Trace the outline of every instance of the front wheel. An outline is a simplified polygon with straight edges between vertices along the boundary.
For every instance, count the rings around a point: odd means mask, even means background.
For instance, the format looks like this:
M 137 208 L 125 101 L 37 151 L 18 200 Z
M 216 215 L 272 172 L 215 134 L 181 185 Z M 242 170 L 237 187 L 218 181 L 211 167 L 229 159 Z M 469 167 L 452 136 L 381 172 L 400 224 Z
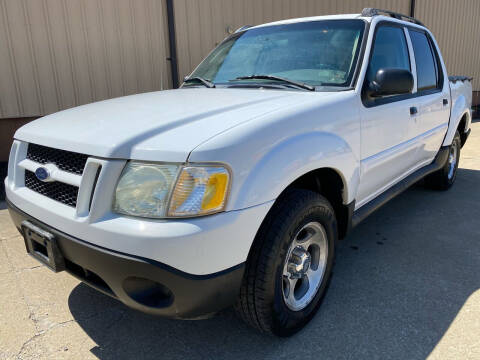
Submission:
M 456 131 L 453 141 L 449 148 L 449 155 L 444 167 L 426 177 L 426 182 L 427 186 L 433 189 L 438 190 L 447 190 L 454 184 L 456 177 L 460 158 L 461 142 L 460 133 Z
M 246 265 L 246 270 L 239 297 L 236 306 L 236 310 L 246 322 L 260 330 L 280 336 L 289 336 L 300 330 L 317 312 L 328 286 L 334 258 L 334 245 L 337 238 L 337 225 L 334 210 L 328 201 L 319 194 L 306 190 L 294 189 L 281 196 L 277 201 L 259 230 Z

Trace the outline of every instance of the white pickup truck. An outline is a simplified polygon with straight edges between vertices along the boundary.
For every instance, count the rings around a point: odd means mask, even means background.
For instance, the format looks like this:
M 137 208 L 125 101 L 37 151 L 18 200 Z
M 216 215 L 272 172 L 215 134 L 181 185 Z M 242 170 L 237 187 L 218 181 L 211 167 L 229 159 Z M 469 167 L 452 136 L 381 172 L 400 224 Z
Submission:
M 461 148 L 470 133 L 472 88 L 468 77 L 449 79 L 439 48 L 431 32 L 413 18 L 379 9 L 365 9 L 361 14 L 302 18 L 243 28 L 224 40 L 185 80 L 180 89 L 128 96 L 69 109 L 34 121 L 16 131 L 5 182 L 7 199 L 12 219 L 23 236 L 28 253 L 55 271 L 65 270 L 91 286 L 142 312 L 180 319 L 200 319 L 232 305 L 246 321 L 261 331 L 287 337 L 300 329 L 314 316 L 325 294 L 331 274 L 337 240 L 368 215 L 422 177 L 430 187 L 444 191 L 454 184 Z

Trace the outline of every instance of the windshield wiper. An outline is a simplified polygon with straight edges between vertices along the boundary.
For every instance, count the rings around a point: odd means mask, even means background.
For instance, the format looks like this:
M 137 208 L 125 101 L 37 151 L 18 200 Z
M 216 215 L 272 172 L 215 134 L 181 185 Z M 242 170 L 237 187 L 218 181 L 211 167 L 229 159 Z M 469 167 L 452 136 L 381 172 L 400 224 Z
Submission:
M 184 80 L 184 83 L 187 83 L 195 81 L 199 82 L 208 88 L 215 88 L 215 84 L 210 81 L 210 80 L 202 78 L 203 77 L 191 77 Z
M 277 76 L 271 75 L 251 75 L 249 76 L 241 76 L 234 79 L 237 80 L 259 79 L 261 79 L 272 80 L 284 82 L 310 91 L 315 91 L 315 87 L 304 83 Z

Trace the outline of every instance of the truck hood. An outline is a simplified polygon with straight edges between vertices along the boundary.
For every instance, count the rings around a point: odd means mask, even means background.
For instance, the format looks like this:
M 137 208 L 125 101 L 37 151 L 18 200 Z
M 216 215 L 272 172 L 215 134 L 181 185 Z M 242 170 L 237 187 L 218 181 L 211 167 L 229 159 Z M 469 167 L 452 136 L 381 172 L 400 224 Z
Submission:
M 16 139 L 56 148 L 100 157 L 152 161 L 184 162 L 195 147 L 216 135 L 242 123 L 283 108 L 295 106 L 306 101 L 316 101 L 334 93 L 252 89 L 226 89 L 188 88 L 140 94 L 112 99 L 65 110 L 36 120 L 22 127 L 15 134 Z

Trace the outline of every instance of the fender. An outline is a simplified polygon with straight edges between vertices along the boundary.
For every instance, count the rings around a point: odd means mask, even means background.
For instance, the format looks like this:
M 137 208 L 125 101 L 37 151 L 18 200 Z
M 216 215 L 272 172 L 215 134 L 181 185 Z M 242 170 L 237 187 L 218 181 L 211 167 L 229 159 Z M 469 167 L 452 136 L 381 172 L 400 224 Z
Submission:
M 301 176 L 313 170 L 324 168 L 329 168 L 337 172 L 344 184 L 343 199 L 344 204 L 350 203 L 354 200 L 359 183 L 360 121 L 356 104 L 357 100 L 355 92 L 340 92 L 335 94 L 309 93 L 301 93 L 306 100 L 276 112 L 252 119 L 215 136 L 193 149 L 187 161 L 193 163 L 216 162 L 228 165 L 233 171 L 232 181 L 226 211 L 239 210 L 266 203 L 275 199 L 292 183 Z
M 468 101 L 464 95 L 459 95 L 458 97 L 452 105 L 449 126 L 442 146 L 449 146 L 452 142 L 456 131 L 463 116 L 466 115 L 467 119 L 466 120 L 466 129 L 468 129 L 471 121 L 471 112 L 469 104 L 468 106 Z
M 344 184 L 343 199 L 344 204 L 350 203 L 354 198 L 359 182 L 359 162 L 349 145 L 342 139 L 335 134 L 323 132 L 309 132 L 285 139 L 278 143 L 258 159 L 244 178 L 234 176 L 234 186 L 230 195 L 230 204 L 229 208 L 233 210 L 246 208 L 276 199 L 282 191 L 297 179 L 308 172 L 321 168 L 331 168 L 339 174 Z

